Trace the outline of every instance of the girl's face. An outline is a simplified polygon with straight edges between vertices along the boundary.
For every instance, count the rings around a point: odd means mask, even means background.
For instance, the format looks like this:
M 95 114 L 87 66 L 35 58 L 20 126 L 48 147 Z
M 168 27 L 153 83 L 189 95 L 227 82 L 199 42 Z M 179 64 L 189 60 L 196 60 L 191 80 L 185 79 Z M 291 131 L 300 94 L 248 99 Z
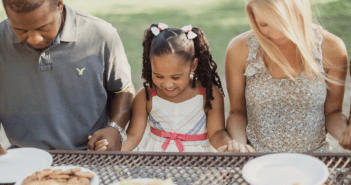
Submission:
M 190 86 L 190 76 L 191 72 L 194 72 L 197 66 L 197 58 L 192 63 L 190 62 L 184 61 L 184 59 L 174 54 L 165 54 L 167 55 L 155 56 L 155 55 L 151 58 L 152 78 L 153 82 L 164 94 L 164 95 L 172 97 L 177 96 L 181 92 Z
M 286 44 L 289 42 L 289 39 L 283 35 L 284 34 L 280 31 L 275 29 L 266 23 L 266 21 L 260 18 L 255 12 L 257 12 L 257 10 L 254 6 L 253 8 L 253 12 L 255 16 L 254 16 L 258 27 L 261 33 L 277 45 L 281 45 Z

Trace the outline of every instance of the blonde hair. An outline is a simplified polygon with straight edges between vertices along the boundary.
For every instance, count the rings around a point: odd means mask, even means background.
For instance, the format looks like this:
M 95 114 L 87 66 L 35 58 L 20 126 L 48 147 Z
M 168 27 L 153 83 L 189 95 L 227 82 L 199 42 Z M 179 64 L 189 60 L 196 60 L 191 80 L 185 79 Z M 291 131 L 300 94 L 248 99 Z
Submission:
M 315 61 L 313 54 L 312 48 L 315 47 L 314 39 L 314 35 L 312 27 L 313 23 L 311 13 L 311 9 L 309 0 L 246 0 L 246 13 L 249 19 L 252 30 L 260 44 L 262 48 L 261 53 L 263 59 L 268 63 L 268 59 L 277 64 L 287 75 L 292 79 L 299 74 L 294 70 L 275 44 L 260 32 L 254 17 L 253 7 L 257 8 L 256 16 L 262 17 L 267 23 L 275 29 L 281 31 L 284 36 L 293 42 L 296 46 L 297 58 L 303 66 L 306 74 L 307 74 L 311 82 L 314 82 L 315 77 L 329 81 L 333 81 L 328 78 L 325 73 L 322 72 L 319 66 Z M 323 60 L 324 63 L 327 60 Z

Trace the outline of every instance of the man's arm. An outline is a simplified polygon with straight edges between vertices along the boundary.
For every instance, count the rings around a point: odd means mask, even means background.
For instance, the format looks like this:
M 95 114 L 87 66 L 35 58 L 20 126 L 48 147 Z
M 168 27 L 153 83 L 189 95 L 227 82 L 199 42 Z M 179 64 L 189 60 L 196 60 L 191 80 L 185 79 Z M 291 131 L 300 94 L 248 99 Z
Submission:
M 110 93 L 107 104 L 109 112 L 110 120 L 111 122 L 115 122 L 124 129 L 130 118 L 133 99 L 135 95 L 135 91 L 134 87 L 131 82 L 128 87 L 121 92 L 115 93 Z M 88 143 L 88 150 L 95 150 L 95 143 L 100 140 L 104 139 L 108 140 L 107 151 L 121 151 L 121 142 L 120 138 L 121 136 L 119 132 L 116 128 L 111 127 L 107 127 L 99 130 L 94 133 L 90 139 Z
M 125 127 L 130 119 L 131 115 L 131 111 L 134 95 L 135 97 L 135 89 L 132 83 L 133 82 L 131 82 L 126 89 L 121 92 L 115 93 L 110 93 L 110 97 L 108 102 L 107 103 L 109 106 L 109 113 L 110 121 L 118 123 L 122 128 L 126 128 Z

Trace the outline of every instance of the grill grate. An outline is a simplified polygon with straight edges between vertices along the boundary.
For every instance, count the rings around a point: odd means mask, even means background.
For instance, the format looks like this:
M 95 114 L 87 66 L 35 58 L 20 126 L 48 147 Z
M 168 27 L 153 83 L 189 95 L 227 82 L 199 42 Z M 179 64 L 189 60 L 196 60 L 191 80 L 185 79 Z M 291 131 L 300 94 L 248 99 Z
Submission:
M 195 184 L 193 185 L 222 184 L 244 185 L 249 184 L 243 179 L 241 171 L 245 163 L 254 158 L 261 156 L 266 154 L 235 154 L 231 155 L 227 153 L 145 153 L 123 152 L 65 151 L 49 151 L 54 158 L 53 166 L 70 165 L 75 165 L 90 169 L 100 176 L 100 184 L 111 184 L 117 180 L 121 180 L 127 178 L 158 178 L 162 179 L 171 178 L 176 184 L 180 185 Z M 319 159 L 326 164 L 330 173 L 326 185 L 336 184 L 337 185 L 351 185 L 351 176 L 349 173 L 351 166 L 350 158 L 351 154 L 322 153 L 324 154 L 308 154 Z

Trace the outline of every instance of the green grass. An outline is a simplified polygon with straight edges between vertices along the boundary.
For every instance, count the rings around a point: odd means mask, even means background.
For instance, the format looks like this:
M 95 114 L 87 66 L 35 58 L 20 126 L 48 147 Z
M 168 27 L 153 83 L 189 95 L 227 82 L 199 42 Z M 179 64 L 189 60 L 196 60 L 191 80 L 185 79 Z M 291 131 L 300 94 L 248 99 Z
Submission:
M 199 27 L 204 31 L 209 41 L 213 57 L 217 63 L 220 76 L 224 77 L 224 59 L 226 48 L 230 40 L 237 35 L 250 29 L 249 23 L 244 10 L 245 4 L 245 0 L 181 0 L 175 1 L 153 0 L 149 1 L 141 0 L 105 0 L 98 4 L 96 0 L 65 0 L 64 3 L 78 10 L 90 13 L 113 24 L 117 29 L 122 39 L 126 52 L 128 58 L 132 68 L 132 72 L 133 82 L 138 90 L 142 85 L 141 74 L 141 63 L 143 31 L 152 23 L 164 22 L 171 27 L 181 27 L 188 24 Z M 347 22 L 351 19 L 351 2 L 348 0 L 311 0 L 314 17 L 330 32 L 340 37 L 345 42 L 347 47 L 351 49 L 351 24 Z M 3 8 L 0 6 L 0 18 L 6 18 Z M 351 50 L 349 50 L 349 55 L 351 54 Z M 225 82 L 223 77 L 222 81 Z
M 172 27 L 181 27 L 188 24 L 199 27 L 205 32 L 210 44 L 213 57 L 218 65 L 218 71 L 222 79 L 222 83 L 225 88 L 224 69 L 224 59 L 226 48 L 230 40 L 237 35 L 250 29 L 249 23 L 244 10 L 245 0 L 179 0 L 175 1 L 155 0 L 104 0 L 100 1 L 92 0 L 64 0 L 64 3 L 75 9 L 86 12 L 112 23 L 118 30 L 123 42 L 127 56 L 132 68 L 132 72 L 133 82 L 137 90 L 142 86 L 141 73 L 141 62 L 142 48 L 141 44 L 144 30 L 154 23 L 163 22 Z M 330 32 L 340 37 L 345 43 L 348 49 L 348 55 L 351 56 L 351 22 L 351 4 L 350 0 L 310 0 L 312 7 L 314 17 Z M 351 90 L 350 83 L 348 83 L 343 107 L 346 111 L 350 109 L 349 98 Z M 225 111 L 227 114 L 229 107 L 229 103 L 226 87 L 224 90 L 226 94 L 225 103 Z M 7 18 L 1 3 L 0 8 L 0 20 Z M 337 146 L 336 140 L 333 145 Z M 337 149 L 333 151 L 343 151 Z

